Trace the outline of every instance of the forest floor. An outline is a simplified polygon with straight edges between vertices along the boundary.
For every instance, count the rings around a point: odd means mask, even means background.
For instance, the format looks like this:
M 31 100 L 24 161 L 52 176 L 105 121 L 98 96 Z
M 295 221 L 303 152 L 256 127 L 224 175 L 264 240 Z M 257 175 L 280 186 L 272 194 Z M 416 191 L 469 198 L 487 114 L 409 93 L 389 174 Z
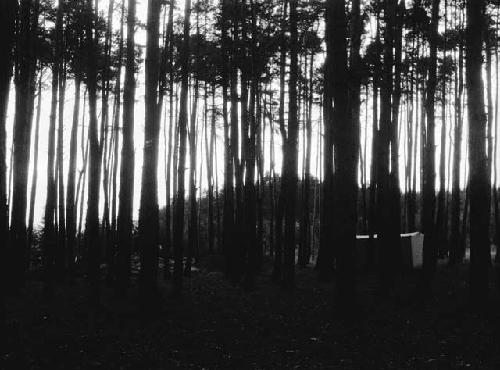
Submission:
M 176 300 L 165 294 L 157 311 L 146 314 L 135 306 L 132 298 L 127 302 L 116 300 L 110 288 L 103 288 L 101 307 L 91 330 L 86 307 L 86 285 L 82 282 L 58 288 L 55 298 L 50 302 L 42 300 L 42 283 L 35 280 L 28 283 L 22 295 L 7 299 L 7 318 L 6 343 L 0 347 L 0 369 L 44 368 L 49 369 L 202 369 L 318 369 L 322 368 L 357 369 L 500 369 L 500 305 L 492 282 L 492 302 L 480 312 L 468 306 L 467 267 L 461 266 L 453 269 L 441 267 L 436 275 L 435 299 L 423 306 L 413 298 L 417 272 L 406 273 L 398 282 L 398 299 L 379 296 L 376 275 L 365 275 L 359 277 L 359 308 L 354 319 L 347 320 L 335 311 L 332 284 L 319 283 L 312 268 L 297 268 L 295 291 L 285 291 L 271 281 L 270 272 L 259 274 L 255 291 L 247 292 L 227 282 L 222 273 L 202 267 L 185 281 L 183 297 Z M 162 290 L 166 292 L 168 287 L 162 283 Z

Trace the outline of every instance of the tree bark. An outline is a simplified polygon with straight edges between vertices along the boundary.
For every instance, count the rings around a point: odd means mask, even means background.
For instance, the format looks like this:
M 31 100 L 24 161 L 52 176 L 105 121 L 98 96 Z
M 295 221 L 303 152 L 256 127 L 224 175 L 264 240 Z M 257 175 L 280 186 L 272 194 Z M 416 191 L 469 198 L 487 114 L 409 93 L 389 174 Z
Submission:
M 490 261 L 489 229 L 490 183 L 487 173 L 487 158 L 485 141 L 487 120 L 484 105 L 484 85 L 482 75 L 482 51 L 485 20 L 484 16 L 485 2 L 481 0 L 467 0 L 466 6 L 467 16 L 466 45 L 466 77 L 468 92 L 468 104 L 469 138 L 468 142 L 469 152 L 470 182 L 470 246 L 471 254 L 470 277 L 470 285 L 471 301 L 477 304 L 484 302 L 488 297 L 488 274 Z
M 181 67 L 181 80 L 180 105 L 178 122 L 179 132 L 179 160 L 177 170 L 177 193 L 175 198 L 174 223 L 173 231 L 174 253 L 174 269 L 173 284 L 174 294 L 180 295 L 182 291 L 183 257 L 184 229 L 184 212 L 185 178 L 184 178 L 186 162 L 187 131 L 188 119 L 188 98 L 189 82 L 190 28 L 191 0 L 185 0 L 184 19 L 183 41 L 180 61 Z
M 86 218 L 85 237 L 87 247 L 88 255 L 89 291 L 89 300 L 91 305 L 95 306 L 99 303 L 100 295 L 100 257 L 99 228 L 100 160 L 97 113 L 97 54 L 98 40 L 95 34 L 96 30 L 92 0 L 87 0 L 87 11 L 91 15 L 93 20 L 88 22 L 86 26 L 87 72 L 87 83 L 89 107 L 89 125 L 88 129 L 89 151 L 88 190 L 88 194 Z
M 56 170 L 57 182 L 58 204 L 58 228 L 57 247 L 55 263 L 57 278 L 62 278 L 66 265 L 66 235 L 65 206 L 64 171 L 64 164 L 63 160 L 64 148 L 64 109 L 66 85 L 66 76 L 64 56 L 63 55 L 61 62 L 61 69 L 59 75 L 59 100 L 57 136 L 57 161 Z M 61 39 L 61 47 L 64 48 L 64 41 Z
M 189 174 L 189 210 L 188 233 L 188 249 L 185 270 L 184 268 L 185 275 L 189 276 L 191 272 L 192 259 L 198 247 L 198 215 L 196 193 L 196 189 L 197 141 L 197 116 L 199 93 L 199 81 L 196 79 L 193 94 L 193 102 L 190 120 L 190 127 L 188 136 L 190 153 L 189 154 L 190 159 Z
M 158 97 L 157 89 L 159 78 L 159 20 L 161 5 L 160 0 L 148 0 L 146 64 L 145 128 L 143 167 L 141 186 L 141 194 L 139 220 L 139 235 L 141 247 L 140 294 L 145 301 L 155 298 L 157 293 L 158 249 L 159 220 L 157 174 L 158 166 L 159 130 Z
M 462 106 L 464 86 L 463 75 L 463 47 L 460 42 L 458 45 L 458 62 L 455 80 L 455 119 L 454 142 L 453 150 L 452 193 L 451 217 L 450 264 L 453 265 L 459 263 L 463 257 L 460 252 L 461 239 L 460 236 L 460 222 L 461 196 L 460 182 L 461 172 L 462 150 L 463 114 Z M 462 29 L 462 17 L 460 14 L 459 28 Z
M 75 81 L 75 89 L 73 113 L 73 119 L 71 131 L 69 152 L 70 151 L 66 196 L 66 224 L 67 238 L 68 268 L 71 275 L 74 271 L 73 270 L 75 252 L 76 232 L 76 218 L 75 195 L 76 168 L 77 164 L 77 149 L 78 145 L 77 141 L 78 135 L 78 127 L 80 107 L 80 101 L 81 81 L 79 76 L 76 76 Z
M 435 124 L 435 97 L 437 81 L 437 48 L 439 9 L 440 0 L 433 0 L 432 7 L 431 23 L 430 48 L 428 79 L 426 94 L 425 108 L 427 120 L 425 131 L 424 153 L 423 190 L 423 210 L 422 210 L 424 238 L 423 255 L 423 294 L 427 294 L 431 293 L 431 285 L 435 272 L 437 261 L 438 253 L 435 231 L 435 206 L 436 202 L 435 187 Z
M 57 101 L 59 84 L 60 60 L 61 49 L 60 40 L 62 29 L 62 7 L 59 6 L 57 12 L 55 46 L 53 52 L 51 100 L 51 105 L 49 121 L 48 155 L 47 168 L 47 195 L 45 207 L 44 227 L 43 240 L 44 268 L 45 272 L 46 294 L 51 294 L 53 279 L 56 248 L 55 247 L 56 240 L 55 239 L 55 217 L 57 201 L 57 194 L 55 164 L 56 138 Z
M 312 114 L 313 92 L 313 87 L 314 55 L 314 51 L 311 51 L 309 67 L 309 78 L 307 90 L 307 113 L 305 123 L 305 134 L 306 138 L 305 143 L 305 154 L 303 194 L 303 198 L 302 202 L 303 208 L 300 229 L 301 240 L 299 252 L 298 263 L 301 266 L 305 266 L 310 262 L 311 251 L 310 202 L 311 174 L 311 155 L 312 133 Z
M 135 91 L 136 86 L 135 77 L 135 34 L 136 0 L 128 0 L 127 19 L 127 31 L 126 54 L 125 69 L 124 92 L 123 101 L 124 105 L 123 112 L 123 140 L 121 156 L 120 181 L 118 220 L 117 224 L 118 232 L 117 269 L 117 289 L 120 294 L 124 294 L 129 285 L 130 277 L 130 260 L 132 245 L 132 234 L 133 224 L 132 219 L 134 184 L 134 162 L 135 158 L 134 147 L 134 113 Z
M 295 284 L 295 237 L 296 229 L 295 225 L 296 219 L 296 208 L 298 157 L 298 120 L 297 97 L 298 69 L 298 29 L 297 0 L 290 0 L 290 75 L 288 88 L 289 94 L 288 121 L 287 139 L 285 143 L 283 159 L 284 163 L 283 169 L 284 191 L 286 201 L 285 208 L 285 222 L 283 283 L 285 288 L 292 288 Z
M 39 4 L 38 0 L 22 0 L 20 3 L 18 23 L 18 41 L 19 49 L 17 53 L 17 67 L 15 79 L 16 91 L 14 126 L 13 133 L 13 155 L 12 159 L 13 177 L 13 183 L 11 217 L 11 231 L 12 253 L 11 257 L 13 274 L 13 284 L 15 288 L 21 287 L 24 283 L 28 254 L 26 221 L 29 156 L 31 144 L 31 132 L 35 83 L 36 62 L 35 51 L 35 37 L 38 27 L 38 20 Z
M 0 34 L 2 34 L 3 41 L 0 45 L 0 239 L 4 241 L 0 250 L 0 330 L 5 331 L 5 307 L 4 298 L 6 286 L 7 268 L 7 253 L 10 249 L 8 234 L 9 227 L 8 222 L 8 213 L 6 179 L 7 172 L 6 161 L 6 118 L 9 98 L 10 82 L 12 75 L 12 69 L 14 62 L 13 50 L 16 33 L 16 22 L 18 7 L 18 0 L 9 0 L 1 2 L 0 7 Z
M 279 64 L 280 70 L 279 81 L 279 103 L 278 122 L 282 140 L 282 150 L 284 151 L 285 144 L 287 137 L 285 126 L 285 88 L 286 62 L 287 44 L 285 35 L 287 20 L 288 0 L 284 0 L 282 7 L 281 30 L 280 53 L 280 60 Z M 273 280 L 277 281 L 282 278 L 283 262 L 283 226 L 284 202 L 283 179 L 284 173 L 282 165 L 279 194 L 276 208 L 275 227 L 274 226 L 275 234 L 274 265 L 273 266 Z M 274 189 L 277 191 L 275 183 Z
M 348 72 L 347 59 L 347 22 L 345 1 L 336 1 L 328 8 L 327 22 L 332 24 L 328 26 L 331 33 L 331 48 L 326 51 L 331 53 L 332 70 L 336 71 L 333 77 L 332 86 L 333 104 L 332 121 L 335 155 L 336 192 L 334 196 L 334 233 L 336 249 L 336 264 L 338 275 L 336 290 L 337 298 L 340 305 L 346 308 L 352 307 L 355 303 L 356 291 L 355 273 L 356 268 L 355 261 L 358 183 L 357 183 L 359 151 L 359 114 L 355 114 L 359 109 L 360 77 L 359 64 L 360 60 L 359 51 L 361 34 L 359 1 L 353 2 L 352 17 L 353 26 L 350 64 L 351 68 Z M 349 89 L 349 81 L 353 82 Z
M 35 123 L 34 144 L 33 153 L 32 178 L 30 194 L 30 203 L 28 221 L 28 245 L 31 246 L 33 242 L 34 234 L 34 211 L 36 198 L 36 194 L 38 178 L 38 166 L 39 144 L 39 131 L 41 115 L 42 93 L 42 79 L 43 73 L 40 72 L 38 83 L 38 93 L 37 110 Z

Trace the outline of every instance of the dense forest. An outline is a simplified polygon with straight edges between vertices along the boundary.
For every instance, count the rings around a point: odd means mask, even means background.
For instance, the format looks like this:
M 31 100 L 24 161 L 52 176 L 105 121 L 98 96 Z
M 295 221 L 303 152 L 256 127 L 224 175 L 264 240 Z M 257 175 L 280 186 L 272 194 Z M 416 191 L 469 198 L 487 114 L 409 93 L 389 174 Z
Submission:
M 138 303 L 147 310 L 184 299 L 209 269 L 220 271 L 223 279 L 243 292 L 295 291 L 304 284 L 324 286 L 341 318 L 351 315 L 364 299 L 364 278 L 375 284 L 378 297 L 399 301 L 405 276 L 413 276 L 405 288 L 417 302 L 433 302 L 446 285 L 466 286 L 466 300 L 481 308 L 500 292 L 500 222 L 498 128 L 499 88 L 500 4 L 498 0 L 153 0 L 1 0 L 0 9 L 0 289 L 1 327 L 8 326 L 11 309 L 27 291 L 39 290 L 44 302 L 56 302 L 59 294 L 79 285 L 92 324 L 110 295 L 117 298 L 121 306 Z M 422 266 L 407 272 L 402 261 L 402 233 L 423 233 Z M 368 256 L 360 256 L 358 235 L 366 235 Z

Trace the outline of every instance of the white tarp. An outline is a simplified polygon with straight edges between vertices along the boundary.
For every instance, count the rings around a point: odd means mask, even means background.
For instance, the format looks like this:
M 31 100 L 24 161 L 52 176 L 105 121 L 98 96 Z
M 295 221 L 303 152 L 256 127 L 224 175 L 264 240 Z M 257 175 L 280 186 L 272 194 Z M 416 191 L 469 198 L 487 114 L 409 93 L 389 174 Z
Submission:
M 410 238 L 411 242 L 411 252 L 412 262 L 413 268 L 418 268 L 422 267 L 423 263 L 423 246 L 424 234 L 418 232 L 413 233 L 405 234 L 400 235 L 403 238 Z
M 423 263 L 423 245 L 424 235 L 418 231 L 413 233 L 409 233 L 401 234 L 402 263 L 408 267 L 415 268 L 421 268 Z M 368 257 L 370 245 L 369 241 L 370 237 L 369 235 L 357 235 L 358 262 L 361 268 L 368 262 Z M 376 241 L 377 235 L 375 233 L 373 237 Z

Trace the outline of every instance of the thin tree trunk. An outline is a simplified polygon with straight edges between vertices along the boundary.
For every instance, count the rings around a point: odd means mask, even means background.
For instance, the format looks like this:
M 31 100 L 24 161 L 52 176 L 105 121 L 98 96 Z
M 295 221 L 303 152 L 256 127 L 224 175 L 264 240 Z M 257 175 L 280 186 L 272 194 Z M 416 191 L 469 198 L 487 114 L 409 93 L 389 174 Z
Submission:
M 285 34 L 285 29 L 287 22 L 287 18 L 288 0 L 283 1 L 283 11 L 281 22 L 281 29 L 280 60 L 279 64 L 280 68 L 279 83 L 279 115 L 278 119 L 279 127 L 282 139 L 282 150 L 284 151 L 287 136 L 285 126 L 285 86 L 286 64 L 286 60 L 287 44 Z M 275 238 L 275 242 L 273 274 L 273 280 L 277 281 L 282 278 L 283 262 L 283 225 L 284 203 L 284 195 L 283 186 L 284 172 L 283 161 L 281 170 L 280 187 L 276 211 Z M 275 191 L 277 191 L 276 186 L 275 187 Z
M 228 117 L 228 100 L 229 78 L 229 38 L 228 36 L 229 0 L 221 0 L 222 13 L 221 18 L 222 58 L 222 111 L 224 131 L 224 164 L 223 209 L 223 231 L 222 250 L 226 258 L 226 263 L 225 272 L 229 278 L 231 274 L 231 257 L 234 222 L 234 204 L 233 200 L 234 196 L 233 185 L 233 166 L 230 133 L 230 123 Z
M 284 253 L 283 285 L 287 288 L 293 287 L 295 283 L 295 235 L 296 209 L 298 152 L 297 144 L 298 136 L 297 84 L 298 80 L 298 29 L 297 0 L 290 0 L 290 76 L 288 89 L 289 93 L 288 127 L 284 153 L 284 192 L 286 201 L 285 208 L 285 222 Z
M 61 278 L 66 267 L 66 237 L 65 204 L 64 173 L 64 164 L 63 160 L 64 148 L 64 109 L 66 85 L 66 79 L 65 62 L 62 61 L 59 77 L 59 104 L 58 117 L 57 140 L 57 168 L 56 172 L 58 189 L 57 187 L 58 197 L 58 229 L 57 248 L 55 264 L 58 278 Z M 64 41 L 62 41 L 62 47 L 64 47 Z
M 456 92 L 455 97 L 455 127 L 454 136 L 452 186 L 451 230 L 450 251 L 450 264 L 453 265 L 461 261 L 462 257 L 460 251 L 461 247 L 460 226 L 460 217 L 461 201 L 460 197 L 461 191 L 460 186 L 462 151 L 463 114 L 462 106 L 464 86 L 463 75 L 463 47 L 459 43 L 458 59 L 458 63 L 455 80 L 455 88 Z M 462 29 L 462 16 L 460 16 L 459 24 L 459 28 Z
M 108 276 L 109 279 L 116 277 L 117 232 L 117 184 L 119 156 L 119 138 L 120 124 L 121 102 L 121 79 L 122 73 L 123 51 L 124 47 L 123 42 L 125 10 L 125 0 L 122 0 L 120 25 L 117 73 L 114 92 L 115 100 L 113 115 L 113 160 L 111 186 L 112 195 L 111 204 L 111 234 L 107 250 L 110 255 L 108 258 L 108 262 L 111 266 L 109 267 Z
M 127 34 L 124 91 L 123 102 L 124 102 L 123 117 L 123 140 L 121 157 L 119 205 L 117 226 L 118 232 L 117 271 L 117 289 L 120 294 L 124 294 L 129 285 L 130 277 L 131 263 L 130 259 L 132 246 L 132 233 L 133 225 L 132 218 L 134 186 L 134 162 L 135 158 L 134 147 L 134 124 L 135 80 L 135 42 L 134 38 L 135 32 L 136 0 L 128 0 L 127 21 Z
M 437 261 L 437 247 L 435 231 L 435 205 L 436 201 L 435 188 L 435 125 L 435 96 L 437 80 L 437 48 L 439 9 L 440 0 L 433 0 L 432 6 L 430 46 L 430 55 L 428 76 L 427 93 L 425 104 L 427 123 L 425 130 L 426 133 L 424 146 L 425 152 L 423 166 L 424 164 L 423 204 L 422 216 L 423 218 L 423 229 L 425 236 L 423 250 L 423 294 L 431 294 L 431 285 L 434 277 Z
M 189 79 L 189 59 L 190 51 L 189 42 L 190 28 L 191 0 L 186 0 L 184 12 L 184 20 L 183 41 L 181 53 L 181 80 L 180 105 L 178 122 L 179 132 L 179 161 L 177 167 L 177 193 L 175 199 L 173 236 L 174 248 L 174 274 L 173 278 L 174 286 L 174 294 L 180 295 L 182 290 L 183 256 L 184 222 L 184 204 L 185 184 L 184 173 L 185 175 L 186 157 L 187 131 L 188 117 L 188 101 Z
M 438 255 L 444 255 L 448 249 L 447 226 L 446 197 L 446 128 L 447 124 L 446 119 L 446 79 L 444 66 L 442 68 L 441 113 L 441 130 L 440 151 L 439 184 L 440 184 L 437 201 L 436 227 L 438 248 Z M 447 16 L 447 0 L 444 0 L 444 7 L 445 11 L 444 18 L 444 31 L 446 34 L 447 24 L 446 26 Z M 444 43 L 443 59 L 446 60 L 446 39 Z
M 63 9 L 60 3 L 57 10 L 56 22 L 55 45 L 53 52 L 54 58 L 52 69 L 52 87 L 51 106 L 49 122 L 48 163 L 47 166 L 47 195 L 45 208 L 43 246 L 45 278 L 45 295 L 52 295 L 54 274 L 54 267 L 56 255 L 56 241 L 55 216 L 57 201 L 56 172 L 55 170 L 56 140 L 56 125 L 57 103 L 61 64 L 60 58 L 62 45 L 61 44 L 63 21 Z
M 97 107 L 97 55 L 98 39 L 94 34 L 96 28 L 95 21 L 87 22 L 86 29 L 87 67 L 87 82 L 89 106 L 89 125 L 88 129 L 89 151 L 88 192 L 88 200 L 87 204 L 85 236 L 88 253 L 89 291 L 89 296 L 90 304 L 94 306 L 98 304 L 100 297 L 100 258 L 99 223 L 100 163 L 101 159 L 98 134 Z M 90 14 L 94 12 L 91 0 L 87 0 L 87 7 Z
M 33 243 L 34 233 L 34 211 L 36 198 L 36 194 L 38 178 L 38 166 L 39 144 L 39 131 L 41 115 L 42 91 L 42 79 L 43 73 L 40 73 L 38 84 L 38 95 L 37 108 L 34 138 L 33 158 L 33 162 L 32 169 L 33 169 L 30 195 L 30 203 L 28 221 L 28 244 L 30 247 Z
M 208 216 L 207 220 L 208 224 L 208 245 L 209 253 L 214 254 L 214 241 L 215 237 L 214 232 L 214 193 L 214 176 L 213 172 L 214 164 L 214 154 L 216 134 L 216 110 L 215 99 L 216 90 L 215 88 L 215 83 L 212 87 L 212 110 L 210 128 L 210 139 L 208 143 L 208 118 L 206 122 L 206 129 L 205 133 L 206 137 L 207 172 L 208 194 Z M 206 104 L 208 104 L 207 100 Z
M 168 82 L 169 96 L 169 130 L 167 159 L 166 164 L 167 168 L 166 175 L 166 206 L 165 227 L 166 231 L 165 240 L 164 263 L 164 278 L 168 278 L 170 275 L 170 267 L 169 258 L 171 251 L 172 244 L 171 225 L 171 215 L 172 211 L 171 194 L 171 176 L 174 166 L 172 164 L 173 150 L 172 146 L 177 144 L 177 140 L 172 136 L 176 131 L 174 128 L 175 124 L 174 117 L 174 99 L 173 52 L 174 48 L 173 35 L 173 13 L 175 5 L 175 0 L 172 0 L 170 4 L 169 11 L 167 31 L 168 51 L 167 61 L 168 67 L 168 74 L 169 78 Z
M 379 228 L 379 221 L 377 218 L 377 207 L 378 173 L 379 141 L 379 117 L 378 102 L 379 98 L 380 66 L 377 60 L 375 61 L 372 85 L 373 83 L 372 116 L 372 144 L 370 177 L 370 183 L 369 226 L 369 234 L 370 238 L 368 260 L 368 264 L 370 268 L 374 266 L 375 262 L 375 253 L 376 249 L 375 234 Z M 380 29 L 379 22 L 377 19 L 376 41 L 377 45 L 380 45 Z
M 75 81 L 75 90 L 73 114 L 73 119 L 71 131 L 69 152 L 70 150 L 68 177 L 67 181 L 66 210 L 66 220 L 68 267 L 70 274 L 74 273 L 74 257 L 76 230 L 76 218 L 75 195 L 76 168 L 77 162 L 77 149 L 78 145 L 77 141 L 78 133 L 78 124 L 80 108 L 80 101 L 81 81 L 79 76 L 76 76 Z
M 495 53 L 495 66 L 496 70 L 495 77 L 495 92 L 494 131 L 495 135 L 494 152 L 493 156 L 494 160 L 493 168 L 494 172 L 493 198 L 494 204 L 494 219 L 495 233 L 494 239 L 498 249 L 499 244 L 500 237 L 500 213 L 498 201 L 498 161 L 497 157 L 498 151 L 498 140 L 496 140 L 498 132 L 498 119 L 500 91 L 499 82 L 500 84 L 499 69 L 500 65 L 499 62 L 498 43 L 495 43 L 494 49 Z M 496 19 L 496 27 L 497 31 L 495 34 L 497 37 L 500 24 L 500 11 L 498 9 Z M 495 261 L 498 265 L 500 261 L 500 253 L 495 254 Z
M 305 152 L 304 177 L 303 184 L 302 216 L 300 229 L 301 241 L 299 252 L 298 263 L 301 266 L 305 266 L 309 263 L 311 251 L 310 240 L 310 201 L 311 173 L 310 175 L 311 157 L 312 131 L 312 120 L 313 82 L 314 52 L 311 51 L 309 69 L 309 78 L 307 90 L 307 113 L 305 123 L 305 135 L 306 137 L 304 150 Z
M 188 136 L 190 152 L 189 185 L 189 209 L 188 236 L 188 247 L 186 263 L 184 271 L 185 275 L 189 276 L 191 272 L 192 259 L 197 248 L 198 238 L 197 206 L 196 193 L 196 182 L 197 136 L 198 125 L 197 124 L 197 116 L 199 92 L 199 80 L 195 81 L 193 96 L 193 104 L 191 112 L 189 134 Z

